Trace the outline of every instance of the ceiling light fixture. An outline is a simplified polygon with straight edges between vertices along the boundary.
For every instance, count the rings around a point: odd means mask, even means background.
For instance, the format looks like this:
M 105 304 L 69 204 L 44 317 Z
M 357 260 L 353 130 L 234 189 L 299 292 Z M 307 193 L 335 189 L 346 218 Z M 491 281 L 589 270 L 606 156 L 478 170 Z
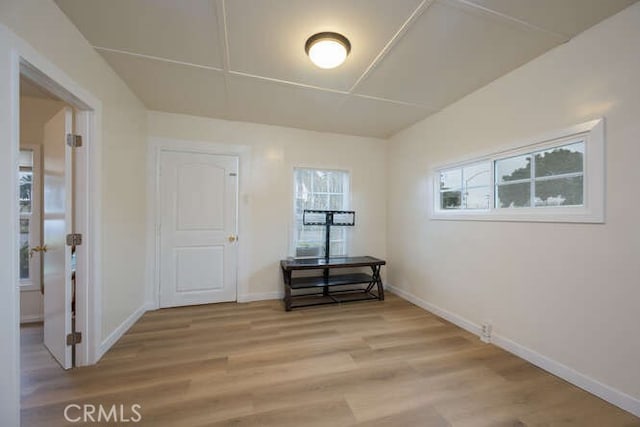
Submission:
M 311 61 L 317 66 L 324 69 L 329 69 L 334 68 L 342 64 L 350 52 L 351 48 L 351 44 L 347 38 L 340 34 L 332 32 L 321 32 L 310 37 L 305 44 L 305 50 Z

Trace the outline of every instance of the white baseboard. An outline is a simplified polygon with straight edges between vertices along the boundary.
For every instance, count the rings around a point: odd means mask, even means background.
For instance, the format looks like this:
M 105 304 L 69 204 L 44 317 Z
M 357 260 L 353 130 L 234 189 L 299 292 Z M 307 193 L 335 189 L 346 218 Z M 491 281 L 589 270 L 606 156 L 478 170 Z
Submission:
M 428 302 L 408 292 L 389 284 L 384 287 L 391 292 L 416 305 L 472 333 L 476 335 L 480 336 L 481 332 L 481 326 L 474 323 L 460 316 L 453 313 Z
M 44 318 L 42 314 L 35 314 L 31 315 L 22 315 L 20 319 L 20 324 L 26 323 L 44 322 Z
M 258 301 L 283 299 L 283 292 L 269 292 L 267 293 L 253 293 L 241 295 L 237 295 L 237 303 L 244 303 Z
M 494 334 L 492 337 L 492 343 L 501 348 L 563 379 L 584 390 L 597 396 L 606 401 L 640 417 L 640 400 L 600 382 L 556 361 L 536 352 L 501 335 Z
M 145 312 L 151 309 L 150 305 L 145 303 L 135 311 L 116 328 L 100 345 L 97 351 L 95 363 L 97 363 L 112 346 L 139 320 Z
M 491 343 L 567 381 L 576 386 L 585 390 L 622 409 L 640 417 L 640 400 L 600 382 L 569 367 L 534 351 L 510 339 L 497 334 L 492 334 Z M 396 287 L 387 284 L 386 289 L 406 300 L 480 337 L 481 333 L 481 326 L 426 301 L 410 293 Z

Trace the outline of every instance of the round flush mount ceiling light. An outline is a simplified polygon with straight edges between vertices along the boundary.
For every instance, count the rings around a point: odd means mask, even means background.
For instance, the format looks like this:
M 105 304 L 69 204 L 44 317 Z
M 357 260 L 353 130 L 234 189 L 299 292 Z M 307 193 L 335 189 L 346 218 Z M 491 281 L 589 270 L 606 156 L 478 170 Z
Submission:
M 321 32 L 310 37 L 305 44 L 305 50 L 311 61 L 317 66 L 324 69 L 329 69 L 334 68 L 342 64 L 345 60 L 351 49 L 351 44 L 347 38 L 340 34 L 332 32 Z

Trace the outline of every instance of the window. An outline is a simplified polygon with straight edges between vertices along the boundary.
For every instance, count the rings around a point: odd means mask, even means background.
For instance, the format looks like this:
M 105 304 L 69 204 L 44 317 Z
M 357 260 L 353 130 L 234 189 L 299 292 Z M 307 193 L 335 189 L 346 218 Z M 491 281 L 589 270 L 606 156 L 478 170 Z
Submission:
M 481 162 L 460 167 L 444 170 L 440 172 L 440 203 L 441 209 L 449 210 L 452 209 L 488 209 L 490 205 L 490 199 L 491 187 L 490 176 L 491 166 L 489 162 Z
M 349 173 L 344 171 L 311 169 L 294 169 L 294 206 L 295 220 L 293 240 L 294 253 L 296 257 L 319 257 L 324 255 L 325 237 L 325 226 L 304 226 L 302 221 L 303 211 L 307 209 L 328 210 L 348 210 L 349 204 Z M 331 227 L 330 253 L 338 256 L 347 254 L 347 232 L 346 227 Z
M 39 163 L 39 157 L 38 146 L 31 149 L 24 149 L 20 151 L 18 176 L 19 188 L 18 196 L 19 198 L 19 230 L 20 234 L 19 247 L 19 264 L 20 282 L 22 286 L 39 286 L 39 268 L 40 262 L 39 257 L 30 257 L 30 248 L 39 244 L 39 220 L 40 216 L 39 209 L 38 186 L 35 178 L 34 171 Z
M 501 208 L 558 206 L 582 206 L 584 199 L 584 140 L 575 143 L 495 161 L 495 180 L 496 184 L 495 195 L 495 208 Z
M 433 219 L 470 219 L 579 222 L 604 222 L 604 129 L 602 120 L 597 120 L 559 132 L 542 142 L 488 156 L 480 160 L 471 161 L 451 167 L 437 169 Z

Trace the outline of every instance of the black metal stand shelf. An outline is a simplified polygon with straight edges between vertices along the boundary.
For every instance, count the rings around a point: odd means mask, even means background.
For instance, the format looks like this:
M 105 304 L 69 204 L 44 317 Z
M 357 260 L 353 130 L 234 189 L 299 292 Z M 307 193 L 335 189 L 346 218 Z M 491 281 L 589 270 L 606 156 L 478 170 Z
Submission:
M 365 273 L 354 273 L 350 274 L 345 274 L 330 276 L 326 280 L 324 276 L 302 277 L 292 278 L 291 283 L 291 289 L 298 289 L 329 286 L 338 286 L 358 284 L 368 284 L 374 281 L 373 276 Z
M 336 303 L 370 300 L 384 300 L 384 291 L 380 273 L 381 267 L 387 263 L 383 260 L 368 256 L 362 257 L 348 257 L 301 259 L 293 259 L 282 260 L 280 264 L 283 274 L 285 293 L 284 302 L 286 311 L 296 308 Z M 352 268 L 368 266 L 371 270 L 371 274 L 361 273 L 353 273 L 333 275 L 328 274 L 331 269 Z M 298 270 L 323 270 L 323 276 L 301 277 L 293 277 L 293 272 Z M 322 292 L 307 292 L 315 288 L 322 288 Z M 294 290 L 303 291 L 295 295 Z M 344 287 L 338 290 L 334 287 Z

